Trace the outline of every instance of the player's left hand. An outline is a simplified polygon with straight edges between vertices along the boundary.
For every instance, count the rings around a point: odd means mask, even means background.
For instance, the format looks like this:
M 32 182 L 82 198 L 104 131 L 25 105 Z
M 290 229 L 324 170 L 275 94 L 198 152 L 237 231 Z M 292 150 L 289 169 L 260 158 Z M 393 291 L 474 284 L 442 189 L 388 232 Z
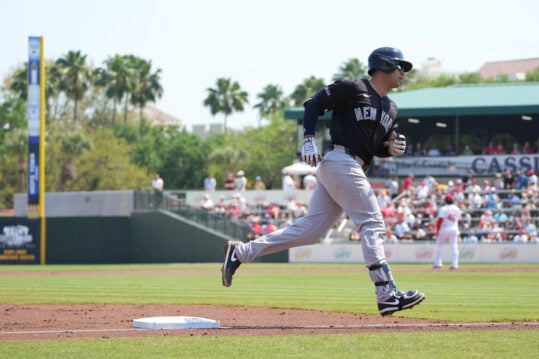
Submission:
M 404 135 L 396 133 L 397 132 L 393 131 L 390 138 L 389 145 L 389 153 L 394 156 L 399 156 L 403 155 L 406 149 L 406 139 Z
M 304 140 L 301 152 L 301 156 L 302 160 L 311 166 L 316 166 L 322 159 L 320 154 L 316 145 L 315 138 L 313 137 L 306 137 Z

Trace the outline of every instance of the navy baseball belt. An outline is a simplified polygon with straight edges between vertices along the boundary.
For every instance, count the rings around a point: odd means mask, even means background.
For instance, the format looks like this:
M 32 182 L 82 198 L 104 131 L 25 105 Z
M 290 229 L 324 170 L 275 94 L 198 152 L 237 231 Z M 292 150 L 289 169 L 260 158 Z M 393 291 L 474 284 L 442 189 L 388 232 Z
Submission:
M 333 146 L 334 148 L 344 150 L 345 153 L 353 158 L 357 161 L 360 166 L 362 166 L 364 165 L 364 161 L 358 156 L 353 154 L 350 148 L 340 145 L 338 145 L 334 144 Z

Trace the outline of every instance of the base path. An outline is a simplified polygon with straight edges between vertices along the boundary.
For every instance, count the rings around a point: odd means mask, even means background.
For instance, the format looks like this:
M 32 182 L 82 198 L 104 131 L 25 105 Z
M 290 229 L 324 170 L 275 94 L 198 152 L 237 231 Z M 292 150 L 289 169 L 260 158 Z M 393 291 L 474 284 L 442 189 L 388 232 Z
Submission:
M 504 330 L 539 329 L 539 323 L 452 323 L 405 318 L 358 314 L 271 308 L 237 307 L 209 305 L 24 305 L 0 304 L 0 341 L 13 340 L 33 340 L 71 338 L 155 337 L 160 336 L 201 336 L 206 335 L 219 336 L 257 335 L 312 334 L 326 334 L 372 332 L 432 331 L 449 330 Z M 134 318 L 164 316 L 191 316 L 217 319 L 222 326 L 218 329 L 190 329 L 154 330 L 133 328 L 132 323 Z

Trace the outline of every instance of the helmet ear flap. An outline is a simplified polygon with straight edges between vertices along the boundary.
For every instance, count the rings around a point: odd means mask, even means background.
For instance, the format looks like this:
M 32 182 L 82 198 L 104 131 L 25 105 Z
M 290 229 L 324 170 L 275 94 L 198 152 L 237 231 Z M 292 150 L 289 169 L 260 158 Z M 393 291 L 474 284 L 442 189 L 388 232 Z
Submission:
M 371 77 L 375 70 L 377 70 L 388 73 L 394 71 L 397 67 L 394 61 L 382 56 L 378 56 L 378 57 L 373 59 L 369 59 L 369 70 L 368 72 Z

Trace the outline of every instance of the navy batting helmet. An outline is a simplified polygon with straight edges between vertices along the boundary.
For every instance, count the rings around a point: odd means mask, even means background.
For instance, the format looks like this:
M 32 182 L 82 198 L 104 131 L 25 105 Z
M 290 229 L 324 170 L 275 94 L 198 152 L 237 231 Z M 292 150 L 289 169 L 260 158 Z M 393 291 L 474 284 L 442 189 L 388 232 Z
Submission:
M 393 71 L 400 67 L 401 71 L 407 72 L 411 70 L 413 66 L 411 62 L 405 60 L 401 51 L 395 48 L 391 47 L 382 47 L 373 51 L 370 55 L 368 59 L 369 70 L 368 71 L 369 75 L 372 75 L 375 70 L 377 70 L 388 73 Z

